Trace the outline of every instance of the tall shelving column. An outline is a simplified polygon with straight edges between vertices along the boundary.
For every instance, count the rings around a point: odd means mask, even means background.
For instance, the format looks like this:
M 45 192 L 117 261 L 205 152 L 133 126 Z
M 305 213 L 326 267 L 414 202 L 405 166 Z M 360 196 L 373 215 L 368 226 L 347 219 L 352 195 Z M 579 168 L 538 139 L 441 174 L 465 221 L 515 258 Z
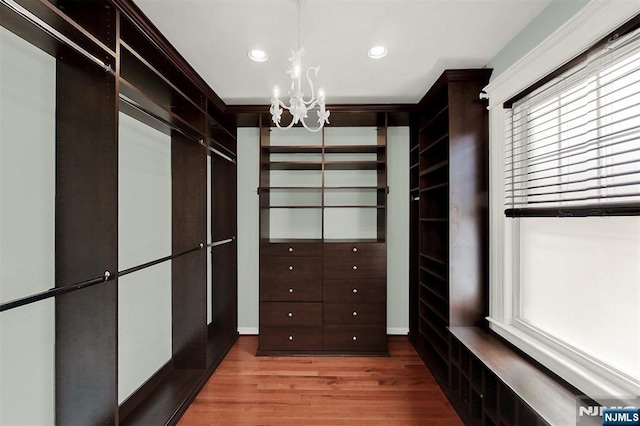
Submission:
M 418 236 L 418 242 L 412 241 L 413 250 L 419 252 L 413 258 L 412 285 L 410 293 L 410 334 L 418 352 L 443 388 L 448 388 L 450 381 L 459 379 L 450 376 L 450 326 L 481 326 L 487 311 L 487 230 L 488 123 L 485 105 L 478 96 L 491 74 L 489 69 L 473 70 L 446 70 L 421 101 L 420 109 L 412 123 L 411 177 L 415 179 L 417 167 L 417 189 L 412 182 L 410 193 L 411 198 L 419 197 L 418 208 L 412 207 L 411 233 Z

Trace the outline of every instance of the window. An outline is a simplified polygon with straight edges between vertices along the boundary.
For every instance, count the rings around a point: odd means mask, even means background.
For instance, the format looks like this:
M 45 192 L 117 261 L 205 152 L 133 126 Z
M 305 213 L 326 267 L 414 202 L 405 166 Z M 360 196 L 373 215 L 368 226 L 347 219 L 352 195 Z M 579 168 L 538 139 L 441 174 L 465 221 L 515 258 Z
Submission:
M 503 236 L 493 230 L 493 238 L 501 237 L 504 247 L 494 264 L 493 277 L 500 276 L 499 284 L 492 286 L 491 326 L 497 332 L 592 397 L 632 397 L 640 392 L 640 227 L 640 32 L 637 17 L 576 59 L 499 107 L 492 105 L 493 130 L 501 126 L 500 139 L 504 156 L 500 173 L 492 172 L 493 183 L 502 178 L 504 213 L 492 212 L 492 225 L 497 224 Z M 494 201 L 492 209 L 500 209 Z M 491 167 L 500 167 L 495 160 Z

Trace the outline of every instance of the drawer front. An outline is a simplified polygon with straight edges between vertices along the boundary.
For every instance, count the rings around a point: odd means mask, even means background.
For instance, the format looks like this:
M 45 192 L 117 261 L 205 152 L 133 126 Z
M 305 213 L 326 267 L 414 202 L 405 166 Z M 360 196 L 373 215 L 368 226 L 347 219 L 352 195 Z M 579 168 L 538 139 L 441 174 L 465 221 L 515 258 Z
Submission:
M 387 293 L 386 280 L 368 280 L 346 279 L 325 279 L 323 285 L 323 302 L 330 302 L 366 303 L 385 302 Z
M 263 256 L 299 256 L 303 257 L 316 256 L 322 256 L 322 251 L 323 245 L 320 243 L 260 243 L 260 254 Z
M 295 350 L 322 350 L 322 327 L 261 327 L 259 337 L 259 350 L 280 350 L 284 351 Z
M 380 258 L 386 258 L 386 243 L 325 243 L 323 246 L 323 253 L 326 258 L 337 258 L 360 259 L 373 257 Z
M 352 326 L 330 325 L 323 326 L 323 350 L 353 351 L 374 351 L 387 349 L 386 340 L 386 332 L 385 325 L 365 326 Z
M 357 259 L 345 257 L 341 258 L 330 258 L 324 257 L 323 262 L 323 275 L 325 279 L 339 278 L 340 279 L 386 279 L 386 258 L 363 258 Z
M 268 282 L 262 281 L 260 284 L 260 302 L 267 302 L 271 301 L 276 302 L 322 302 L 322 282 L 317 282 L 310 283 L 308 282 L 297 282 L 293 283 L 285 282 Z
M 311 286 L 321 286 L 322 280 L 322 257 L 274 257 L 262 256 L 260 259 L 260 284 L 277 282 L 282 283 L 307 283 Z
M 325 303 L 323 307 L 323 323 L 326 325 L 373 325 L 375 324 L 382 325 L 386 324 L 386 304 L 381 303 L 369 304 L 335 303 Z
M 309 303 L 265 302 L 260 304 L 260 311 L 259 320 L 260 326 L 285 326 L 289 327 L 306 326 L 318 326 L 322 325 L 322 303 Z

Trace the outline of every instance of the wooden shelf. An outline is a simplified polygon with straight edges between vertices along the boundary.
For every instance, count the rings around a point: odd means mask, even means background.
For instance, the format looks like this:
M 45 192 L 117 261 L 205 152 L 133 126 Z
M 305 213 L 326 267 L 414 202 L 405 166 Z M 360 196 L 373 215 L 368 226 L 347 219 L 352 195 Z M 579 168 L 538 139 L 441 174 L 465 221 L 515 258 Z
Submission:
M 280 161 L 276 162 L 263 163 L 263 168 L 270 170 L 322 170 L 322 162 L 305 162 L 301 161 L 297 162 L 290 162 Z
M 351 154 L 352 153 L 372 153 L 374 154 L 382 151 L 386 149 L 386 145 L 324 145 L 324 152 L 328 154 L 339 153 Z
M 331 161 L 329 162 L 325 162 L 324 165 L 325 170 L 375 170 L 386 165 L 384 161 Z
M 426 175 L 433 172 L 448 166 L 449 165 L 449 161 L 448 160 L 444 160 L 436 164 L 421 171 L 419 175 L 422 176 Z
M 437 258 L 431 255 L 423 254 L 425 253 L 420 253 L 420 257 L 421 256 L 427 259 L 440 264 L 443 265 L 447 266 L 448 264 L 448 262 L 446 260 Z
M 322 146 L 320 145 L 308 146 L 310 145 L 298 146 L 284 146 L 280 145 L 276 146 L 272 145 L 262 145 L 261 149 L 268 153 L 302 154 L 309 153 L 322 153 Z

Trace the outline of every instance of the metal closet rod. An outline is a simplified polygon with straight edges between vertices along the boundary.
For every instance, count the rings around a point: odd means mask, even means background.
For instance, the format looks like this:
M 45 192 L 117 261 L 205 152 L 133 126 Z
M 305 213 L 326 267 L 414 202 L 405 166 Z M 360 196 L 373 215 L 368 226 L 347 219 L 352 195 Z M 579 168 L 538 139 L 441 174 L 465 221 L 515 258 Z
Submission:
M 173 255 L 168 256 L 158 259 L 118 272 L 115 276 L 108 270 L 101 276 L 84 281 L 54 288 L 41 292 L 0 304 L 0 312 L 6 311 L 60 295 L 72 292 L 106 282 L 114 278 L 124 276 L 129 274 L 182 256 L 201 249 L 227 244 L 235 240 L 235 235 L 231 238 L 214 242 L 207 245 L 201 242 L 198 246 Z
M 17 14 L 55 39 L 73 49 L 107 72 L 114 73 L 111 65 L 98 58 L 70 39 L 33 14 L 29 11 L 12 0 L 0 0 L 0 2 L 6 6 Z
M 146 109 L 133 100 L 122 94 L 119 94 L 119 99 L 123 102 L 132 107 L 156 121 L 164 125 L 173 130 L 177 131 L 188 139 L 202 146 L 222 158 L 230 162 L 235 164 L 236 160 L 226 155 L 220 151 L 205 144 L 203 139 L 190 134 L 181 128 L 167 121 Z

